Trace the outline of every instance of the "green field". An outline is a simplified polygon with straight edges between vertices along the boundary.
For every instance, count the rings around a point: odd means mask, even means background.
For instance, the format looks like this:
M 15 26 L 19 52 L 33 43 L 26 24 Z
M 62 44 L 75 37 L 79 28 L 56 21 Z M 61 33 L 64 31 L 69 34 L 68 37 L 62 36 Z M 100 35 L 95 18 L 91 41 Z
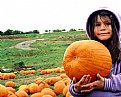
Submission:
M 20 39 L 8 40 L 0 40 L 0 67 L 4 66 L 6 68 L 11 68 L 15 65 L 14 64 L 22 61 L 23 62 L 27 65 L 35 66 L 36 68 L 40 68 L 44 69 L 49 68 L 58 67 L 62 66 L 62 61 L 65 50 L 72 42 L 80 40 L 87 39 L 85 32 L 62 32 L 60 33 L 56 32 L 58 33 L 54 33 L 36 34 L 23 35 L 27 37 L 27 38 Z M 37 50 L 25 50 L 13 48 L 9 48 L 20 42 L 28 40 L 32 40 L 34 39 L 45 39 L 36 42 L 31 45 L 31 47 L 37 48 Z
M 63 65 L 63 56 L 66 49 L 69 45 L 75 41 L 83 40 L 87 40 L 87 37 L 84 31 L 78 31 L 74 32 L 61 32 L 38 34 L 26 34 L 20 35 L 25 37 L 27 38 L 10 39 L 0 40 L 0 69 L 4 68 L 8 68 L 14 70 L 11 72 L 16 72 L 16 78 L 14 79 L 8 79 L 15 82 L 15 89 L 17 90 L 19 86 L 23 84 L 27 84 L 31 83 L 39 76 L 46 78 L 52 76 L 57 76 L 60 74 L 58 73 L 54 73 L 50 74 L 42 75 L 39 73 L 26 75 L 22 75 L 20 74 L 16 71 L 14 69 L 15 66 L 14 65 L 15 63 L 24 62 L 25 65 L 29 66 L 33 66 L 35 70 L 42 69 L 49 69 L 53 68 L 62 67 Z M 37 41 L 32 44 L 31 43 L 31 47 L 37 48 L 37 50 L 26 50 L 14 48 L 10 48 L 13 46 L 17 44 L 18 43 L 29 40 L 33 40 L 34 39 L 44 39 L 42 40 Z M 5 84 L 8 80 L 2 80 L 1 79 L 0 84 Z M 62 97 L 61 93 L 58 97 Z M 11 37 L 13 37 L 12 35 Z

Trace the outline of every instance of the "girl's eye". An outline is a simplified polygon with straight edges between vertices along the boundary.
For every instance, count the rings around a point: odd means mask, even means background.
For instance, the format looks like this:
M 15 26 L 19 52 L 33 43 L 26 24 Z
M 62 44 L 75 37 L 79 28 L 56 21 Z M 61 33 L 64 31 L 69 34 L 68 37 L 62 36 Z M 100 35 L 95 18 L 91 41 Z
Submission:
M 111 23 L 107 23 L 104 25 L 111 25 Z
M 101 26 L 101 24 L 95 24 L 95 26 Z

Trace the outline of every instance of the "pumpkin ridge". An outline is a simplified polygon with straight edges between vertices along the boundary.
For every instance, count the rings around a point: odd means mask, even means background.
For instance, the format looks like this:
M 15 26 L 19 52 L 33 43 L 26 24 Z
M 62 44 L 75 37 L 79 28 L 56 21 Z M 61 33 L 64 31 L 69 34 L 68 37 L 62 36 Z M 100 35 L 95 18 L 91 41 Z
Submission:
M 88 72 L 91 72 L 91 73 L 89 73 L 92 78 L 92 81 L 96 80 L 96 77 L 95 77 L 97 73 L 94 73 L 94 72 L 86 67 L 85 67 L 85 70 L 87 70 Z M 99 74 L 103 77 L 104 75 Z M 86 76 L 88 73 L 86 73 Z M 106 70 L 108 70 L 107 68 Z M 91 74 L 91 73 L 93 73 Z M 82 66 L 83 67 L 83 66 Z M 93 75 L 92 75 L 93 74 Z M 95 76 L 94 76 L 95 75 Z
M 109 69 L 109 67 L 106 67 L 104 65 L 101 65 L 101 64 L 100 65 L 96 65 L 96 63 L 94 63 L 95 64 L 94 67 L 100 67 L 100 66 L 103 66 L 103 67 L 105 70 L 108 70 Z M 98 59 L 94 59 L 92 60 L 92 59 L 88 59 L 88 61 L 94 61 Z M 83 62 L 86 58 L 80 58 L 83 59 Z M 81 65 L 81 60 L 78 61 L 80 62 Z M 104 60 L 102 60 L 102 63 Z M 107 62 L 111 64 L 110 62 Z M 90 62 L 91 64 L 92 62 Z M 110 68 L 112 68 L 110 67 Z
M 87 68 L 89 67 L 85 67 L 85 69 L 93 73 L 94 72 L 89 69 Z M 103 69 L 108 70 L 110 69 L 103 68 Z M 82 67 L 83 67 L 83 66 L 82 65 Z

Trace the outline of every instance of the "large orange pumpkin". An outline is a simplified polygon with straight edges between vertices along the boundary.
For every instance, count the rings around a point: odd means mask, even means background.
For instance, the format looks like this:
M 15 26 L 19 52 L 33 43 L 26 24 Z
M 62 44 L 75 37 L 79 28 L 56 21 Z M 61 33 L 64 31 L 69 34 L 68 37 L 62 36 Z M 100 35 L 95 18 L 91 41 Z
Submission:
M 80 40 L 82 41 L 77 41 L 72 43 L 72 44 L 68 46 L 65 52 L 63 60 L 63 65 L 66 73 L 69 78 L 72 79 L 74 77 L 78 80 L 80 80 L 83 75 L 87 75 L 87 74 L 91 75 L 92 79 L 92 81 L 95 81 L 97 79 L 96 76 L 98 72 L 101 76 L 106 77 L 107 77 L 109 73 L 111 68 L 112 62 L 111 56 L 109 50 L 101 43 L 94 40 Z

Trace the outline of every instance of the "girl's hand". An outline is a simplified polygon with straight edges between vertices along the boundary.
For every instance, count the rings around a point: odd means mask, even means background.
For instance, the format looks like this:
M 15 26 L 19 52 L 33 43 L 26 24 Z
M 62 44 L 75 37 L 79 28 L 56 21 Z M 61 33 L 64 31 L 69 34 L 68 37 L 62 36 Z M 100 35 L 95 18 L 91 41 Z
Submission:
M 91 76 L 89 75 L 85 75 L 77 82 L 75 77 L 73 78 L 74 90 L 75 92 L 80 93 L 82 93 L 80 92 L 84 89 L 88 89 L 86 90 L 90 89 L 89 90 L 92 88 L 90 84 L 88 87 L 83 87 L 83 85 L 89 84 L 91 80 Z
M 97 79 L 99 79 L 91 83 L 83 85 L 81 88 L 87 88 L 86 90 L 81 90 L 81 93 L 90 92 L 93 90 L 97 89 L 101 89 L 101 91 L 104 87 L 104 78 L 98 74 L 97 75 Z M 91 87 L 89 88 L 87 87 Z

